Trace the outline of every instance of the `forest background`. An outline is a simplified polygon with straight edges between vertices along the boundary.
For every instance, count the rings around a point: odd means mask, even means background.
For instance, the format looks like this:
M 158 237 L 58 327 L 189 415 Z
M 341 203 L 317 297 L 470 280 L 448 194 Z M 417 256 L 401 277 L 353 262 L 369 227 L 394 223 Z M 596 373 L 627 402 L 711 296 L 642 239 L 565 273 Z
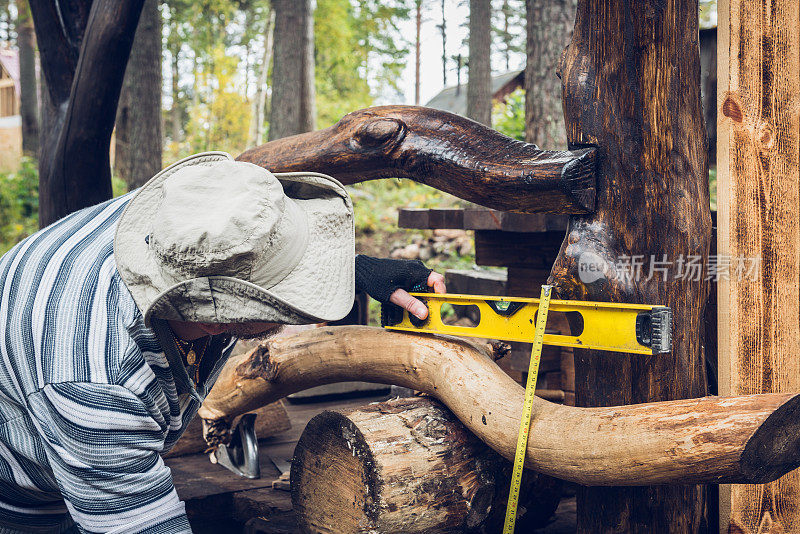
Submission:
M 518 89 L 499 102 L 487 97 L 492 118 L 473 117 L 514 138 L 535 142 L 545 148 L 564 148 L 559 82 L 555 74 L 558 54 L 569 41 L 576 0 L 318 0 L 310 2 L 314 52 L 308 57 L 313 69 L 313 127 L 326 128 L 351 111 L 379 104 L 420 104 L 420 93 L 433 94 L 432 89 L 459 84 L 466 91 L 470 70 L 479 64 L 495 75 L 527 66 L 526 80 L 536 93 Z M 271 115 L 280 103 L 271 100 L 282 80 L 272 77 L 277 40 L 294 38 L 276 23 L 276 13 L 304 3 L 274 0 L 145 0 L 118 108 L 115 137 L 112 141 L 114 195 L 122 194 L 140 185 L 162 167 L 190 154 L 207 150 L 223 150 L 235 155 L 273 138 Z M 406 180 L 381 180 L 348 187 L 355 201 L 358 251 L 385 256 L 409 242 L 424 240 L 431 236 L 396 228 L 398 207 L 436 207 L 462 204 L 457 198 Z M 23 108 L 23 145 L 26 155 L 18 172 L 0 174 L 0 255 L 38 228 L 38 118 L 33 95 L 42 93 L 38 66 L 27 79 L 22 71 L 22 96 L 28 96 L 27 126 Z M 27 55 L 38 61 L 28 0 L 0 0 L 0 46 L 18 50 L 23 64 Z M 473 266 L 474 258 L 467 246 L 426 259 L 436 269 Z M 438 73 L 414 68 L 433 48 L 441 58 Z M 489 47 L 469 47 L 469 36 L 481 24 L 490 36 Z M 701 1 L 700 18 L 715 18 L 715 1 Z M 491 16 L 469 17 L 478 8 L 488 10 Z

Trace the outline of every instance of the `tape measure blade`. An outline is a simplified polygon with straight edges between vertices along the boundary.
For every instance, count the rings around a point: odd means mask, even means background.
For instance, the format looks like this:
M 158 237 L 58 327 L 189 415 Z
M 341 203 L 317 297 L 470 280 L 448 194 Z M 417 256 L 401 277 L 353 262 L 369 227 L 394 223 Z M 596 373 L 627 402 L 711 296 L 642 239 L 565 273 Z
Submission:
M 526 385 L 525 396 L 516 449 L 504 525 L 503 534 L 513 534 L 514 530 L 525 458 L 532 414 L 532 410 L 545 329 L 548 315 L 550 298 L 552 294 L 552 286 L 542 286 L 535 329 L 535 334 Z

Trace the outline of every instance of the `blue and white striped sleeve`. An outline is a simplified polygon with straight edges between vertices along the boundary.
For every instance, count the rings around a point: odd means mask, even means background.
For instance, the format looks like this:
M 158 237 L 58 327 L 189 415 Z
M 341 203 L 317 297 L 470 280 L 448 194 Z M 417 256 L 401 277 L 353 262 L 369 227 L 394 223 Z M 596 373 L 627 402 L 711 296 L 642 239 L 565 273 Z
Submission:
M 164 445 L 165 427 L 158 414 L 150 411 L 142 400 L 128 389 L 118 385 L 67 382 L 48 385 L 28 397 L 40 434 L 46 442 L 46 452 L 57 481 L 73 519 L 84 532 L 169 534 L 191 532 L 183 504 L 175 491 L 170 471 L 159 455 Z

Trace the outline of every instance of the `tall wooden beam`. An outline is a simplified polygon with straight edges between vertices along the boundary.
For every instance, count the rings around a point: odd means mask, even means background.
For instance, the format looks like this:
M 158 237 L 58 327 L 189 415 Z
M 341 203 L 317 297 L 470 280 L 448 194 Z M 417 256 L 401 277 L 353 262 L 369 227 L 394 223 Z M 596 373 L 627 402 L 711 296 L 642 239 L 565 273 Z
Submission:
M 800 360 L 797 355 L 800 338 L 800 174 L 800 0 L 776 0 L 765 2 L 742 0 L 719 1 L 718 45 L 718 255 L 732 257 L 730 277 L 719 282 L 719 388 L 722 395 L 800 390 Z M 720 488 L 720 533 L 793 532 L 800 531 L 800 477 L 796 471 L 766 485 L 734 485 Z M 755 267 L 754 272 L 738 273 L 740 264 Z
M 672 354 L 646 357 L 581 350 L 575 353 L 576 403 L 580 406 L 608 406 L 704 396 L 707 390 L 700 340 L 703 307 L 708 294 L 708 282 L 685 270 L 691 261 L 702 267 L 709 255 L 711 224 L 707 180 L 707 150 L 700 97 L 697 0 L 630 1 L 624 0 L 579 0 L 573 39 L 562 57 L 561 70 L 566 129 L 571 148 L 596 144 L 598 152 L 596 211 L 592 215 L 571 217 L 566 238 L 550 275 L 560 298 L 624 302 L 647 302 L 670 306 L 674 313 L 674 340 Z M 700 532 L 705 526 L 704 487 L 689 485 L 629 488 L 580 488 L 578 492 L 578 531 L 588 533 Z

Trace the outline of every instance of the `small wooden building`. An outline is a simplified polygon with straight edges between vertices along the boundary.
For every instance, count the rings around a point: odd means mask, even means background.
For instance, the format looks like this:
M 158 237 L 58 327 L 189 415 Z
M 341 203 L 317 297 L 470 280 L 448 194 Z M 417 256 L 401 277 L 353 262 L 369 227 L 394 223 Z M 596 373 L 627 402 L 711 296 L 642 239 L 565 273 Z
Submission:
M 13 50 L 0 48 L 0 172 L 18 169 L 22 152 L 22 143 L 20 105 L 19 66 L 18 53 Z
M 464 116 L 466 116 L 467 100 L 467 92 L 465 84 L 455 85 L 444 89 L 425 104 L 425 106 L 446 111 Z M 492 97 L 494 102 L 501 101 L 505 101 L 509 94 L 516 89 L 524 86 L 524 70 L 517 70 L 498 75 L 492 77 Z

